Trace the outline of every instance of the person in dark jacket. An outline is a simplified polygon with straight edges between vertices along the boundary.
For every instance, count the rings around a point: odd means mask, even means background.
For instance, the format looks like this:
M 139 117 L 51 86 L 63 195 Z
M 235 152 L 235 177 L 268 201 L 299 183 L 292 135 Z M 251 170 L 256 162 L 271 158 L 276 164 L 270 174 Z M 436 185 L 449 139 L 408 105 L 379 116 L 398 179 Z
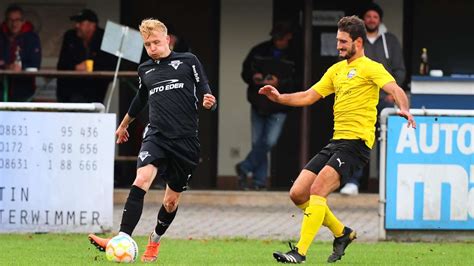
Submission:
M 286 93 L 295 92 L 295 57 L 293 52 L 289 48 L 289 43 L 293 36 L 292 30 L 290 24 L 284 22 L 280 22 L 275 24 L 271 32 L 272 39 L 259 44 L 252 48 L 245 60 L 243 64 L 242 78 L 248 84 L 247 93 L 247 98 L 251 105 L 252 146 L 251 150 L 244 160 L 235 166 L 239 179 L 239 184 L 242 189 L 248 189 L 247 181 L 247 177 L 251 172 L 253 175 L 253 186 L 256 190 L 265 189 L 267 181 L 268 165 L 267 154 L 276 143 L 280 135 L 289 108 L 282 105 L 277 104 L 258 94 L 258 89 L 265 85 L 271 85 Z
M 86 60 L 93 60 L 93 70 L 97 71 L 114 70 L 117 58 L 100 50 L 102 39 L 104 34 L 104 30 L 98 26 L 98 18 L 95 12 L 89 9 L 83 9 L 76 15 L 70 17 L 71 20 L 75 22 L 75 29 L 68 30 L 64 35 L 61 49 L 57 66 L 57 70 L 64 70 L 87 71 Z M 103 102 L 110 79 L 96 78 L 82 78 L 58 78 L 57 83 L 57 96 L 58 102 Z
M 30 22 L 25 20 L 23 9 L 17 5 L 10 5 L 5 12 L 5 20 L 0 27 L 0 68 L 14 71 L 31 70 L 38 70 L 41 63 L 41 46 L 39 37 L 33 30 L 33 26 Z M 17 77 L 13 78 L 9 78 L 8 82 L 9 86 L 8 91 L 8 101 L 21 102 L 31 100 L 36 88 L 35 83 L 35 79 L 30 77 Z
M 382 23 L 383 15 L 383 10 L 376 3 L 372 3 L 366 7 L 363 13 L 362 18 L 365 24 L 367 32 L 366 42 L 364 42 L 364 49 L 366 53 L 366 56 L 375 61 L 384 65 L 385 69 L 395 78 L 396 82 L 399 86 L 403 86 L 406 78 L 406 70 L 401 46 L 399 41 L 395 35 L 387 31 L 386 26 Z M 391 98 L 386 98 L 387 94 L 381 94 L 384 98 L 382 104 L 393 106 L 395 101 Z

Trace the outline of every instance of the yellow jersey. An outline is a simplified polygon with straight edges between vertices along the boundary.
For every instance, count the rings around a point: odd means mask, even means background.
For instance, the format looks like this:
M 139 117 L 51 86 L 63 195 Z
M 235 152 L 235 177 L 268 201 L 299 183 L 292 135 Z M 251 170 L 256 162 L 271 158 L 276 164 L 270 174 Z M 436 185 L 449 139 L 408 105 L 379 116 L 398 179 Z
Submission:
M 375 125 L 377 117 L 377 111 L 376 107 L 379 99 L 379 89 L 390 82 L 395 82 L 394 78 L 386 70 L 383 65 L 372 60 L 363 56 L 348 64 L 347 60 L 340 61 L 329 68 L 323 76 L 320 81 L 310 87 L 323 97 L 335 93 L 335 100 L 333 108 L 334 116 L 334 132 L 333 139 L 362 139 L 368 147 L 372 148 L 375 137 Z

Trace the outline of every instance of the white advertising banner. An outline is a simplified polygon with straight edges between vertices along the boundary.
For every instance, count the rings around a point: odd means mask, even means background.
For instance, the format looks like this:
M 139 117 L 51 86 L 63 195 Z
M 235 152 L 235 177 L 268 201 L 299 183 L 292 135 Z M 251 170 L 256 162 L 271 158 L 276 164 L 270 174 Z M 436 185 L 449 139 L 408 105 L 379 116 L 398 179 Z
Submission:
M 444 116 L 416 116 L 417 126 L 416 130 L 407 127 L 406 121 L 402 118 L 395 116 L 388 116 L 386 171 L 386 229 L 470 230 L 474 230 L 474 117 Z
M 0 232 L 96 232 L 111 229 L 113 222 L 113 187 L 115 114 L 35 112 L 0 112 Z

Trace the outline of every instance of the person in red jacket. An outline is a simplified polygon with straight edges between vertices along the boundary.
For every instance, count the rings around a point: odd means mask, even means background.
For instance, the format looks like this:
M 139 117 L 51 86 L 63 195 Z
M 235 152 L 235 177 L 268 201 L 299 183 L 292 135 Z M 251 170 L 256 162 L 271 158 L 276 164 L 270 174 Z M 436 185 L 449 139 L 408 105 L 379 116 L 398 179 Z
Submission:
M 41 46 L 39 36 L 33 30 L 33 25 L 24 19 L 24 11 L 19 5 L 10 5 L 5 12 L 5 20 L 0 27 L 0 68 L 16 71 L 29 70 L 36 70 L 40 68 L 41 60 Z M 8 98 L 9 101 L 27 101 L 31 99 L 35 91 L 35 82 L 34 78 L 28 77 L 16 77 L 9 79 Z

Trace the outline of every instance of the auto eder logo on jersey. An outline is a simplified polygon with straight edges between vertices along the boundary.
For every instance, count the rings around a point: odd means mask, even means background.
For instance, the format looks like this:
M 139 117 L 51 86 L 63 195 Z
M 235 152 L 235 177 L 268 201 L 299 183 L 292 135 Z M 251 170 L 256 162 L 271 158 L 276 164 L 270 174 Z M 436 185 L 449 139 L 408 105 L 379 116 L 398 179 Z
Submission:
M 349 79 L 353 78 L 356 74 L 356 69 L 352 69 L 348 72 L 347 77 Z
M 170 79 L 168 80 L 160 81 L 153 84 L 152 85 L 152 86 L 159 85 L 155 87 L 154 86 L 151 90 L 150 88 L 149 94 L 150 96 L 156 93 L 180 88 L 184 88 L 184 83 L 179 82 L 179 80 L 177 79 Z
M 184 63 L 183 62 L 179 60 L 175 60 L 171 61 L 168 65 L 172 66 L 175 70 L 177 70 L 180 64 Z

